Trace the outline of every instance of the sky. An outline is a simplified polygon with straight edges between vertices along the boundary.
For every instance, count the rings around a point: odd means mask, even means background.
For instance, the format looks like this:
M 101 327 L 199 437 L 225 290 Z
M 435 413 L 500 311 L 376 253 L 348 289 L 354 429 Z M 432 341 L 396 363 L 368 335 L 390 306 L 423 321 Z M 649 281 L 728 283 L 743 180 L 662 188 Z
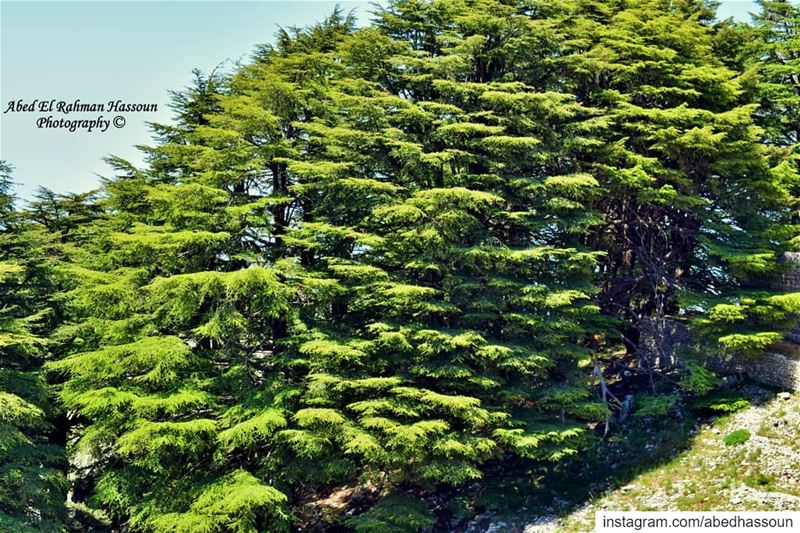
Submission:
M 83 192 L 98 187 L 101 176 L 113 175 L 102 159 L 112 154 L 140 165 L 141 155 L 134 145 L 152 142 L 146 122 L 168 122 L 173 114 L 167 106 L 170 91 L 183 88 L 191 81 L 193 68 L 209 72 L 219 65 L 230 67 L 235 61 L 246 61 L 257 44 L 271 42 L 278 27 L 305 26 L 325 18 L 338 5 L 346 11 L 354 10 L 360 25 L 368 24 L 373 4 L 369 1 L 285 0 L 228 1 L 74 1 L 0 0 L 0 145 L 0 158 L 14 165 L 18 197 L 29 198 L 40 185 L 58 192 Z M 157 112 L 88 112 L 65 115 L 56 112 L 20 111 L 16 103 L 60 101 L 71 103 L 78 99 L 82 104 L 121 101 L 132 104 L 157 104 Z M 51 115 L 55 120 L 97 119 L 101 114 L 110 124 L 92 130 L 37 127 L 37 119 Z M 755 3 L 748 0 L 729 0 L 721 2 L 720 16 L 748 20 Z M 121 113 L 126 124 L 112 122 Z M 11 101 L 14 111 L 7 112 Z

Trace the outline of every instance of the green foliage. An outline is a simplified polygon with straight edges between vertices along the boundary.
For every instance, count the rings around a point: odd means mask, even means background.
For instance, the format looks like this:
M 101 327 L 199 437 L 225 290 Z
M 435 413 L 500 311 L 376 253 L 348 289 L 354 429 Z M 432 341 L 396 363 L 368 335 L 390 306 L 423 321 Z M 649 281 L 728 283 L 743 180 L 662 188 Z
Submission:
M 242 471 L 235 471 L 204 486 L 191 504 L 188 512 L 165 514 L 154 519 L 146 526 L 156 531 L 168 531 L 184 533 L 191 533 L 200 531 L 212 533 L 228 531 L 235 531 L 245 533 L 256 533 L 263 530 L 260 524 L 269 523 L 271 532 L 288 531 L 289 517 L 285 509 L 287 497 L 275 489 L 265 485 L 249 473 Z
M 765 350 L 768 346 L 781 339 L 784 336 L 778 332 L 759 332 L 748 334 L 731 334 L 719 338 L 720 344 L 727 350 L 735 354 L 746 355 L 757 355 Z
M 357 533 L 377 533 L 387 531 L 392 531 L 414 533 L 431 527 L 434 521 L 430 513 L 422 502 L 410 496 L 400 494 L 385 496 L 374 506 L 366 512 L 348 519 L 348 523 Z
M 708 393 L 720 383 L 719 378 L 713 373 L 698 363 L 690 360 L 686 365 L 686 370 L 679 383 L 680 387 L 687 392 L 697 394 L 703 395 Z
M 676 395 L 641 395 L 636 397 L 635 402 L 637 407 L 634 416 L 640 417 L 653 416 L 657 417 L 667 415 L 676 405 L 679 399 Z
M 460 498 L 497 463 L 520 465 L 534 477 L 550 474 L 587 445 L 590 425 L 610 417 L 598 354 L 613 354 L 642 317 L 687 316 L 727 354 L 755 355 L 779 338 L 800 312 L 798 294 L 775 294 L 770 288 L 782 271 L 775 258 L 794 245 L 800 177 L 796 164 L 796 37 L 784 28 L 796 20 L 796 10 L 783 1 L 765 1 L 753 27 L 714 22 L 710 3 L 690 1 L 566 1 L 549 4 L 511 0 L 394 0 L 377 9 L 372 27 L 360 29 L 338 10 L 313 28 L 280 30 L 275 45 L 260 47 L 251 61 L 226 74 L 196 75 L 193 86 L 174 95 L 175 124 L 153 126 L 156 139 L 141 169 L 115 157 L 99 203 L 92 194 L 59 196 L 44 190 L 20 223 L 5 178 L 0 203 L 2 304 L 0 308 L 0 475 L 15 479 L 0 490 L 0 519 L 43 529 L 61 520 L 64 477 L 47 453 L 54 408 L 38 371 L 43 362 L 69 417 L 74 482 L 92 493 L 83 502 L 105 513 L 114 528 L 135 533 L 280 531 L 308 526 L 306 515 L 338 487 L 376 486 L 381 497 L 371 508 L 346 500 L 330 520 L 359 531 L 414 531 L 434 526 L 426 497 L 443 488 Z M 703 366 L 688 362 L 678 385 L 690 394 L 707 394 L 718 382 Z M 638 395 L 636 417 L 667 417 L 679 400 L 675 395 Z M 723 401 L 702 407 L 723 412 L 740 404 Z M 19 475 L 27 469 L 42 468 L 43 475 Z
M 53 283 L 52 259 L 48 255 L 56 250 L 52 239 L 33 225 L 16 210 L 11 192 L 11 166 L 0 160 L 0 294 L 0 530 L 18 533 L 63 531 L 66 515 L 65 500 L 67 484 L 64 449 L 56 444 L 60 440 L 59 429 L 54 426 L 58 414 L 52 396 L 40 373 L 47 343 L 45 336 L 50 330 L 51 294 Z
M 710 411 L 715 413 L 724 414 L 733 413 L 746 408 L 750 406 L 750 402 L 744 397 L 738 394 L 729 393 L 725 394 L 716 393 L 701 397 L 691 402 L 693 408 L 703 411 Z
M 739 429 L 731 432 L 723 438 L 723 443 L 728 446 L 733 446 L 742 444 L 748 441 L 751 435 L 749 431 L 745 429 Z
M 770 492 L 776 492 L 777 487 L 775 475 L 759 472 L 753 473 L 755 474 L 748 475 L 743 478 L 744 484 L 759 491 Z
M 800 23 L 800 7 L 788 0 L 758 0 L 760 10 L 755 15 L 754 20 L 753 39 L 748 43 L 747 50 L 748 65 L 755 69 L 760 81 L 754 88 L 760 107 L 759 119 L 771 141 L 784 146 L 796 145 L 800 140 L 797 124 L 800 117 L 800 81 L 797 74 L 800 69 L 800 42 L 797 35 L 797 28 Z

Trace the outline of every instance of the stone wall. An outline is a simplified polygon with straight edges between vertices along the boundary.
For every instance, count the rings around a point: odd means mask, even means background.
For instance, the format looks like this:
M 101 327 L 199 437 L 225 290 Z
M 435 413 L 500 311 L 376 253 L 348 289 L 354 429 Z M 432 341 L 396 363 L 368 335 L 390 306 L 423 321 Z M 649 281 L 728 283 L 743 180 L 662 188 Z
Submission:
M 757 382 L 776 387 L 800 391 L 800 324 L 782 340 L 774 344 L 763 355 L 752 357 L 725 358 L 709 355 L 703 357 L 709 369 L 722 374 L 742 374 Z M 679 365 L 681 355 L 691 350 L 696 342 L 692 331 L 687 324 L 674 320 L 645 318 L 640 323 L 640 334 L 638 352 L 641 360 L 651 363 L 655 369 L 669 369 Z M 778 289 L 788 291 L 800 291 L 800 252 L 785 253 L 784 261 L 796 266 L 783 275 Z
M 783 341 L 774 344 L 764 353 L 758 356 L 725 358 L 712 355 L 700 355 L 709 369 L 721 374 L 742 374 L 755 381 L 763 384 L 790 390 L 800 391 L 800 346 L 789 339 L 793 336 L 800 336 L 800 327 Z M 646 317 L 640 324 L 639 356 L 644 361 L 651 361 L 654 368 L 665 370 L 674 368 L 680 364 L 681 355 L 693 349 L 695 339 L 690 328 L 681 322 L 667 319 L 657 320 Z
M 789 390 L 800 391 L 800 346 L 787 342 L 780 342 L 772 346 L 770 350 L 759 356 L 744 358 L 723 359 L 719 358 L 707 358 L 708 368 L 718 373 L 725 374 L 743 374 L 757 382 Z

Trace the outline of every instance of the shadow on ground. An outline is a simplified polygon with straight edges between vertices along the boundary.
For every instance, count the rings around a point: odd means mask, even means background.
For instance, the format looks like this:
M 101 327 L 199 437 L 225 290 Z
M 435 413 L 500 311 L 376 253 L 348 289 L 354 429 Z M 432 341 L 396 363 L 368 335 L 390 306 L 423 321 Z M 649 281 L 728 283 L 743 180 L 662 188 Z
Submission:
M 722 390 L 703 398 L 682 400 L 667 416 L 632 416 L 615 424 L 611 432 L 603 439 L 601 431 L 594 435 L 588 448 L 571 462 L 548 472 L 536 471 L 518 461 L 506 462 L 489 473 L 481 483 L 479 492 L 453 499 L 440 513 L 436 532 L 465 533 L 519 531 L 537 517 L 550 520 L 570 514 L 608 491 L 622 489 L 639 476 L 669 463 L 693 445 L 700 426 L 737 409 L 742 405 L 758 404 L 773 396 L 769 390 L 744 384 L 736 389 Z

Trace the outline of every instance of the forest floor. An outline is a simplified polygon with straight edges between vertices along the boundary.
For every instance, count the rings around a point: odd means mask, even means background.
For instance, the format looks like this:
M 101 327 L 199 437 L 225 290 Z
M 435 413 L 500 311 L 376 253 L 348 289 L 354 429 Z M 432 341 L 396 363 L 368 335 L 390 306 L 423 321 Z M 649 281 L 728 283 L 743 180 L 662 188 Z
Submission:
M 750 402 L 750 406 L 725 416 L 689 417 L 676 420 L 676 425 L 648 428 L 646 420 L 631 422 L 640 426 L 638 432 L 625 431 L 626 441 L 610 438 L 598 449 L 594 464 L 606 466 L 588 474 L 602 479 L 577 495 L 550 490 L 550 498 L 537 497 L 519 507 L 496 512 L 486 511 L 472 520 L 464 531 L 470 533 L 522 532 L 526 533 L 585 532 L 593 530 L 595 511 L 611 511 L 765 511 L 800 510 L 800 394 L 789 395 L 746 384 L 736 391 Z M 749 431 L 749 439 L 737 444 L 725 444 L 725 437 L 738 430 Z

